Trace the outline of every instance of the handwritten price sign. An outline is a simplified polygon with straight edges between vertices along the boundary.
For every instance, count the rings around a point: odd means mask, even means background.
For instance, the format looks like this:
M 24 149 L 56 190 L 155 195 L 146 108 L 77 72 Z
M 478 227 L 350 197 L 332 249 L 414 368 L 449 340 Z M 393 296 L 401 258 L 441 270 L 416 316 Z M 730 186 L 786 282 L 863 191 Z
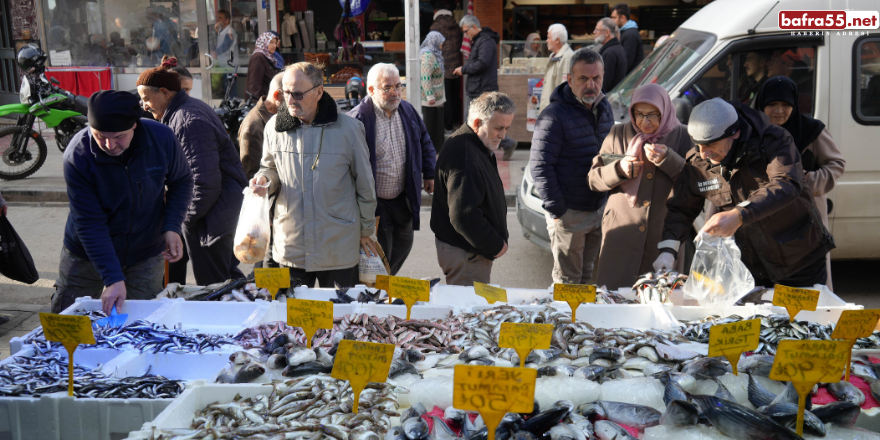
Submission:
M 68 353 L 68 395 L 73 396 L 73 378 L 74 353 L 79 344 L 87 344 L 94 345 L 96 342 L 89 317 L 85 316 L 62 315 L 46 313 L 39 314 L 45 337 L 48 341 L 59 342 L 64 346 Z
M 379 290 L 383 290 L 387 292 L 389 291 L 389 276 L 385 275 L 377 274 L 376 277 L 375 288 Z
M 567 302 L 570 305 L 572 313 L 572 321 L 576 321 L 576 313 L 577 309 L 581 303 L 596 303 L 596 285 L 591 285 L 557 284 L 554 285 L 554 300 Z
M 498 301 L 503 302 L 507 302 L 507 293 L 506 289 L 496 287 L 478 282 L 474 282 L 475 293 L 480 296 L 485 298 L 489 304 L 493 304 Z
M 273 299 L 274 300 L 277 293 L 280 288 L 290 288 L 290 273 L 288 268 L 255 268 L 254 271 L 256 285 L 261 288 L 265 288 L 270 291 Z
M 806 397 L 816 383 L 832 383 L 839 382 L 841 377 L 840 372 L 849 356 L 850 342 L 841 340 L 817 341 L 785 340 L 779 342 L 772 369 L 769 378 L 774 380 L 785 381 L 791 381 L 799 396 L 799 410 L 797 418 L 797 435 L 803 435 L 803 425 Z
M 549 349 L 551 342 L 553 330 L 553 324 L 543 324 L 509 323 L 506 322 L 501 324 L 499 336 L 499 347 L 506 348 L 513 348 L 517 353 L 520 359 L 520 367 L 524 367 L 526 358 L 533 349 Z
M 398 298 L 402 299 L 406 305 L 407 309 L 407 320 L 410 320 L 411 310 L 417 301 L 421 301 L 426 302 L 430 300 L 430 281 L 426 280 L 419 280 L 403 277 L 390 276 L 389 279 L 389 297 Z
M 725 356 L 731 364 L 734 374 L 738 374 L 737 369 L 738 360 L 743 352 L 758 349 L 761 327 L 760 318 L 727 324 L 713 325 L 710 329 L 709 352 L 708 357 Z
M 391 344 L 386 344 L 345 340 L 341 340 L 338 347 L 330 377 L 342 380 L 348 380 L 354 393 L 353 413 L 358 413 L 359 395 L 369 382 L 381 383 L 386 381 L 388 376 L 395 346 Z
M 289 298 L 287 301 L 287 322 L 289 326 L 298 327 L 302 328 L 305 335 L 308 348 L 312 348 L 312 339 L 318 328 L 327 329 L 333 329 L 333 303 L 328 301 L 305 300 Z
M 818 290 L 794 288 L 776 284 L 774 290 L 773 305 L 785 307 L 789 313 L 790 321 L 794 321 L 797 314 L 802 310 L 811 311 L 816 310 L 820 293 Z
M 496 427 L 507 412 L 521 413 L 531 413 L 534 409 L 534 398 L 537 370 L 524 368 L 511 368 L 465 365 L 456 365 L 454 372 L 453 406 L 459 409 L 479 412 L 488 430 L 488 440 L 494 440 Z
M 850 348 L 845 366 L 845 375 L 844 380 L 849 381 L 850 370 L 849 366 L 853 347 L 857 339 L 871 336 L 880 319 L 880 310 L 875 309 L 869 310 L 849 310 L 843 311 L 837 323 L 831 336 L 832 339 L 840 339 L 850 341 Z

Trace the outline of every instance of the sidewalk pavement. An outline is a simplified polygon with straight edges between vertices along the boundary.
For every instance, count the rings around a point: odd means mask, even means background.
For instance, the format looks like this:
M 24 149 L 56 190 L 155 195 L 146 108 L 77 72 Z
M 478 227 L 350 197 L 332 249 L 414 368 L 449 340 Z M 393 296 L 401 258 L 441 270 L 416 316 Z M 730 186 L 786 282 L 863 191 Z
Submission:
M 11 181 L 0 180 L 0 193 L 9 202 L 69 202 L 63 175 L 63 155 L 57 147 L 55 142 L 53 130 L 49 129 L 41 131 L 48 148 L 48 153 L 45 163 L 36 173 L 24 179 Z M 529 149 L 518 149 L 514 153 L 510 161 L 502 161 L 503 150 L 496 151 L 499 173 L 503 183 L 508 207 L 514 207 L 516 202 L 516 189 L 521 184 L 523 176 L 523 168 L 528 165 L 529 155 Z M 432 196 L 422 191 L 422 207 L 430 207 L 432 202 Z

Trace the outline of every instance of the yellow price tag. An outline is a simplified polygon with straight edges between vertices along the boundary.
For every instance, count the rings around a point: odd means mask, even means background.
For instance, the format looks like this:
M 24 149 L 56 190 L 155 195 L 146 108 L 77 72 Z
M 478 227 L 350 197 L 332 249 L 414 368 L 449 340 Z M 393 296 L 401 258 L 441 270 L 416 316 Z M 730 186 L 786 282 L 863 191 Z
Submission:
M 596 285 L 590 285 L 561 284 L 556 283 L 554 286 L 554 300 L 567 302 L 570 306 L 572 315 L 572 321 L 576 321 L 576 313 L 577 309 L 581 303 L 596 303 Z
M 530 413 L 534 411 L 534 398 L 537 370 L 525 368 L 511 368 L 469 365 L 456 365 L 454 371 L 453 406 L 458 409 L 479 412 L 488 430 L 488 440 L 494 440 L 496 428 L 506 413 L 510 412 L 519 413 Z
M 290 288 L 290 273 L 288 268 L 255 268 L 254 271 L 256 285 L 261 288 L 266 288 L 271 293 L 273 300 L 274 300 L 277 293 L 280 288 Z
M 348 380 L 354 393 L 353 413 L 358 413 L 359 395 L 369 382 L 384 383 L 387 379 L 395 348 L 394 344 L 387 344 L 355 341 L 349 340 L 341 340 L 338 347 L 330 377 L 342 380 Z
M 489 305 L 499 301 L 502 302 L 507 302 L 507 293 L 506 289 L 496 287 L 486 284 L 478 282 L 474 282 L 474 289 L 476 294 L 486 299 Z
M 847 340 L 851 342 L 851 346 L 845 366 L 845 375 L 844 380 L 849 382 L 850 370 L 849 366 L 852 352 L 852 347 L 857 339 L 871 336 L 880 320 L 880 309 L 872 309 L 868 310 L 847 310 L 843 311 L 832 333 L 831 338 Z
M 40 313 L 39 315 L 44 334 L 48 341 L 59 342 L 64 346 L 68 353 L 68 395 L 73 397 L 73 379 L 74 353 L 79 344 L 88 344 L 93 345 L 96 343 L 90 318 L 87 316 L 61 315 L 48 313 Z
M 730 363 L 734 374 L 738 374 L 737 365 L 741 355 L 743 352 L 756 350 L 760 342 L 761 322 L 760 318 L 743 321 L 727 324 L 713 325 L 710 329 L 709 349 L 708 356 L 710 357 L 725 356 Z
M 777 284 L 774 288 L 774 295 L 772 304 L 778 306 L 785 307 L 789 314 L 791 323 L 795 320 L 795 317 L 801 310 L 812 311 L 816 310 L 820 293 L 818 290 L 794 288 Z
M 318 329 L 333 329 L 333 303 L 328 301 L 305 300 L 299 299 L 287 298 L 287 325 L 294 327 L 299 327 L 303 329 L 305 335 L 308 348 L 312 348 L 312 339 Z
M 390 297 L 402 299 L 406 305 L 407 309 L 407 314 L 406 319 L 410 320 L 411 309 L 417 301 L 421 301 L 426 302 L 430 301 L 430 281 L 426 280 L 419 280 L 403 277 L 389 276 L 389 288 L 388 293 Z
M 837 340 L 821 341 L 781 340 L 778 345 L 772 369 L 769 375 L 770 379 L 782 381 L 791 381 L 799 396 L 799 409 L 797 417 L 797 435 L 803 435 L 803 422 L 806 397 L 816 383 L 835 383 L 841 380 L 841 371 L 847 358 L 851 346 L 849 341 Z
M 389 288 L 389 275 L 384 275 L 378 274 L 380 275 L 376 275 L 375 288 L 379 290 L 383 290 L 388 292 Z
M 552 324 L 505 323 L 501 324 L 499 336 L 499 347 L 506 348 L 513 348 L 518 354 L 520 361 L 520 368 L 524 367 L 526 358 L 533 349 L 549 349 L 554 328 Z

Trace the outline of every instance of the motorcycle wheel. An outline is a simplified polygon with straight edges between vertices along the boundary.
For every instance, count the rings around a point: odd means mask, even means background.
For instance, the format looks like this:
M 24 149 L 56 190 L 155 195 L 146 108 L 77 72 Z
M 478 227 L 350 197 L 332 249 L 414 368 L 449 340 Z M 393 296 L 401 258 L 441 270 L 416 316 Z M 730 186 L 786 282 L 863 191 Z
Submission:
M 44 163 L 48 153 L 46 144 L 44 140 L 39 134 L 34 138 L 32 134 L 27 136 L 26 142 L 25 153 L 30 155 L 29 159 L 22 161 L 15 161 L 10 157 L 13 137 L 16 134 L 25 132 L 25 127 L 19 126 L 13 126 L 0 129 L 0 179 L 7 180 L 16 180 L 25 178 L 35 173 Z M 32 142 L 37 144 L 35 149 Z

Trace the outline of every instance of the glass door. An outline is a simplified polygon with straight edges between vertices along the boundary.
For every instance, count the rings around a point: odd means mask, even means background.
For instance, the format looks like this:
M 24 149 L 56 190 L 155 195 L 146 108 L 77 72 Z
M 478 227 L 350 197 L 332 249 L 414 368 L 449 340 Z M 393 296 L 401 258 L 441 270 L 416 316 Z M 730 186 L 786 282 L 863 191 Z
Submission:
M 261 23 L 266 21 L 260 17 L 265 15 L 265 9 L 261 8 L 261 0 L 240 1 L 218 0 L 206 0 L 198 2 L 200 35 L 206 35 L 208 38 L 200 38 L 199 43 L 205 68 L 205 75 L 202 82 L 202 97 L 204 101 L 218 105 L 229 91 L 230 97 L 247 98 L 245 91 L 247 68 L 250 57 L 253 53 L 256 41 L 261 32 Z

